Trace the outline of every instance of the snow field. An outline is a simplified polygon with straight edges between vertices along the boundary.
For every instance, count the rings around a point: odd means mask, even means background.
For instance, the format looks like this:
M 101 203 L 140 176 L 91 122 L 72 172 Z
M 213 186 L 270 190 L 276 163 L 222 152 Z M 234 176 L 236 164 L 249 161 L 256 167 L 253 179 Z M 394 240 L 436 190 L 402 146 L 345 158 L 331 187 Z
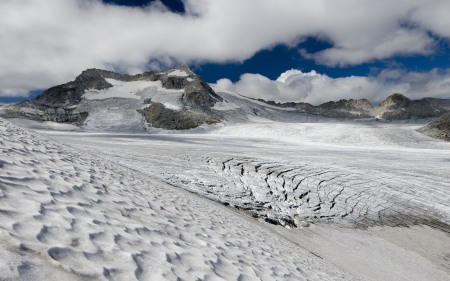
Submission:
M 150 177 L 235 207 L 259 219 L 284 225 L 272 227 L 277 233 L 364 280 L 449 280 L 448 258 L 450 251 L 449 226 L 450 218 L 450 165 L 450 144 L 424 136 L 414 131 L 418 124 L 364 122 L 287 123 L 266 121 L 222 126 L 208 134 L 182 133 L 140 135 L 128 134 L 51 133 L 52 137 L 109 161 L 128 167 Z
M 178 279 L 184 280 L 350 280 L 354 278 L 305 250 L 286 240 L 280 239 L 277 235 L 245 217 L 214 203 L 152 179 L 139 173 L 67 147 L 0 119 L 0 139 L 2 154 L 0 165 L 0 265 L 1 278 L 7 280 L 171 280 Z

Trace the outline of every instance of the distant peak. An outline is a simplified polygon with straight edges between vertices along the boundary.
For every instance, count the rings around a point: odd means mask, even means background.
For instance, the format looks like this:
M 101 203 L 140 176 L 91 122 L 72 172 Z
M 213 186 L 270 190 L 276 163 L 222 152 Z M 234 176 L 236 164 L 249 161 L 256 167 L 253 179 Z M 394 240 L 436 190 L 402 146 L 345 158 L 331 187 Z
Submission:
M 410 101 L 410 99 L 403 95 L 398 93 L 394 93 L 386 98 L 383 102 L 380 103 L 380 106 L 383 107 L 397 106 L 402 105 Z

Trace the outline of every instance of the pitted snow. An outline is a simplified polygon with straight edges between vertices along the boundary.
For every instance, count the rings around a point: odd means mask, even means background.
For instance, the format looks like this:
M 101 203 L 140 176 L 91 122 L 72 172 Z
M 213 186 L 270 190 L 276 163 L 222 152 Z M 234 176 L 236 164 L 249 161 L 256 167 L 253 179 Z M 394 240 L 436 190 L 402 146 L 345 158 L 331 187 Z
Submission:
M 0 139 L 2 154 L 0 162 L 0 270 L 2 280 L 172 280 L 177 279 L 200 280 L 351 280 L 353 277 L 328 264 L 318 257 L 262 228 L 253 222 L 227 209 L 126 168 L 101 160 L 90 154 L 81 153 L 0 119 Z

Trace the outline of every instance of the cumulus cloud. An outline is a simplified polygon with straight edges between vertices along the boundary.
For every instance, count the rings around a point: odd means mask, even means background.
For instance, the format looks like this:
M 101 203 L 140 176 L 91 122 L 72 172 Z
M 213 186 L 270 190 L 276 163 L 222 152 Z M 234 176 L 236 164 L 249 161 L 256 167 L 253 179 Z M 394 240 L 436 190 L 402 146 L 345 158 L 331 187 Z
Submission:
M 221 89 L 238 93 L 251 98 L 269 100 L 280 102 L 305 102 L 317 105 L 325 102 L 351 98 L 356 99 L 366 98 L 376 104 L 392 93 L 401 93 L 412 99 L 418 99 L 423 97 L 450 98 L 450 70 L 440 70 L 436 69 L 428 72 L 407 72 L 402 69 L 391 69 L 385 70 L 373 76 L 354 76 L 339 78 L 333 78 L 313 71 L 305 73 L 299 70 L 293 69 L 281 74 L 278 79 L 272 80 L 259 74 L 252 74 L 248 73 L 241 76 L 235 84 L 228 79 L 217 80 L 216 86 Z
M 163 67 L 181 63 L 190 63 L 243 61 L 259 51 L 280 44 L 292 46 L 308 37 L 326 38 L 333 47 L 317 53 L 300 52 L 305 56 L 330 66 L 342 66 L 400 55 L 419 54 L 428 54 L 434 51 L 435 40 L 429 33 L 449 40 L 450 36 L 449 10 L 450 4 L 448 0 L 376 0 L 346 0 L 342 1 L 328 0 L 183 0 L 186 13 L 181 15 L 171 12 L 158 2 L 142 8 L 107 5 L 98 0 L 1 0 L 0 8 L 0 96 L 25 95 L 29 89 L 43 88 L 73 79 L 76 74 L 89 67 L 114 68 L 135 72 L 154 67 Z

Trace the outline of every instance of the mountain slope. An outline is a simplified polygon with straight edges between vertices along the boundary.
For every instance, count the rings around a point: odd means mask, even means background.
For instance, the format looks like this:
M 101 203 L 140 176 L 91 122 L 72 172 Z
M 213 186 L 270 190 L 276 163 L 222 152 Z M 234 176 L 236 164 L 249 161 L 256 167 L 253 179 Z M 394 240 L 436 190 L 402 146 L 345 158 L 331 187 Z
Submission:
M 136 75 L 121 74 L 106 70 L 90 69 L 82 72 L 74 81 L 51 88 L 33 100 L 21 102 L 4 108 L 2 115 L 8 117 L 19 117 L 42 121 L 50 121 L 71 123 L 88 130 L 134 132 L 143 132 L 152 128 L 179 130 L 195 128 L 205 124 L 250 122 L 260 118 L 281 122 L 309 122 L 321 120 L 325 117 L 350 120 L 355 119 L 372 118 L 380 120 L 412 120 L 438 117 L 450 111 L 450 100 L 429 98 L 418 100 L 412 100 L 400 94 L 394 94 L 388 97 L 379 106 L 374 106 L 366 99 L 355 100 L 355 99 L 332 101 L 315 106 L 307 103 L 279 103 L 248 98 L 243 95 L 227 91 L 211 86 L 185 66 L 157 72 L 147 72 Z
M 364 99 L 357 100 L 351 99 L 348 100 L 344 99 L 337 101 L 330 101 L 317 106 L 314 106 L 307 103 L 296 103 L 292 102 L 284 103 L 278 103 L 271 101 L 265 103 L 284 108 L 295 108 L 302 112 L 333 118 L 353 119 L 368 118 L 374 118 L 388 120 L 397 120 L 416 119 L 438 117 L 450 111 L 450 100 L 433 98 L 425 98 L 418 100 L 412 100 L 400 94 L 396 93 L 389 96 L 377 106 L 373 106 L 368 100 Z
M 23 117 L 43 121 L 67 122 L 94 129 L 115 130 L 127 129 L 132 130 L 143 130 L 145 123 L 149 123 L 153 127 L 169 129 L 186 129 L 199 126 L 204 123 L 215 123 L 219 121 L 212 114 L 210 108 L 221 99 L 203 79 L 195 74 L 184 65 L 177 68 L 158 72 L 147 72 L 136 75 L 119 74 L 114 72 L 96 69 L 89 69 L 81 73 L 74 81 L 48 89 L 34 100 L 22 102 L 6 108 L 5 113 L 9 116 Z M 160 108 L 166 109 L 161 112 Z
M 436 138 L 445 140 L 450 141 L 450 113 L 447 113 L 436 120 L 432 122 L 426 126 L 419 129 L 418 128 L 418 132 L 420 132 L 426 135 Z

